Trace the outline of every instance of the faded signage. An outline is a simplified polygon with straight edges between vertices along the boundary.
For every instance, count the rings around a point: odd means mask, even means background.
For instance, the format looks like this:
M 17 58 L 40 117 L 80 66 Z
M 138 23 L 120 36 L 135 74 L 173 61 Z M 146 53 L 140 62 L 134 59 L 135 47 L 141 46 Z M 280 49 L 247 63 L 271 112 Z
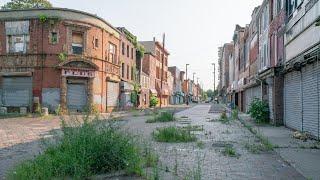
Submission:
M 62 72 L 62 76 L 66 76 L 79 77 L 85 77 L 94 78 L 95 76 L 95 71 L 85 70 L 71 70 L 63 69 Z

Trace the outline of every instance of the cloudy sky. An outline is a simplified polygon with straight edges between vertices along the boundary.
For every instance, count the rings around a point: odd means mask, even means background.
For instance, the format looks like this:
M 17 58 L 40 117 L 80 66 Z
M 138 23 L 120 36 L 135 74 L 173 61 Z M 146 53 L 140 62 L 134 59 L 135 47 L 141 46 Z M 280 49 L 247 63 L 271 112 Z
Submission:
M 177 66 L 184 71 L 186 63 L 190 64 L 187 76 L 192 77 L 192 72 L 196 73 L 195 77 L 199 77 L 205 88 L 206 89 L 213 88 L 213 69 L 212 62 L 218 63 L 217 58 L 218 47 L 231 40 L 236 23 L 243 26 L 250 22 L 252 10 L 257 6 L 261 4 L 262 0 L 166 0 L 49 0 L 56 7 L 62 7 L 80 10 L 95 14 L 105 19 L 115 26 L 124 26 L 137 36 L 141 40 L 150 40 L 154 37 L 161 42 L 163 32 L 166 33 L 166 48 L 170 51 L 169 64 Z M 9 1 L 10 0 L 0 0 L 0 6 Z M 216 75 L 216 84 L 218 84 L 218 79 Z

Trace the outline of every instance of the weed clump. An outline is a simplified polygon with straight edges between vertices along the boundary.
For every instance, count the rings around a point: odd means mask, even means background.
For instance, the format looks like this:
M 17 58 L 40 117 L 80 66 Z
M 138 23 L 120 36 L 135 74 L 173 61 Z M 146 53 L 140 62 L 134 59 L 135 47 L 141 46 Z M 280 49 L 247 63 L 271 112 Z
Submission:
M 171 122 L 176 120 L 174 116 L 174 113 L 166 111 L 164 112 L 159 113 L 161 114 L 156 114 L 155 116 L 150 119 L 147 120 L 146 123 L 150 123 L 165 122 Z
M 196 141 L 196 138 L 194 134 L 193 134 L 189 131 L 181 128 L 173 127 L 165 127 L 163 128 L 159 128 L 154 131 L 153 134 L 152 133 L 154 139 L 159 142 L 180 143 L 178 142 L 192 142 Z
M 62 179 L 66 178 L 77 179 L 84 179 L 94 175 L 109 173 L 121 170 L 123 170 L 129 174 L 134 174 L 141 175 L 143 166 L 148 165 L 155 165 L 156 159 L 150 150 L 145 151 L 139 146 L 137 140 L 132 136 L 121 131 L 114 124 L 96 120 L 90 122 L 86 119 L 84 119 L 84 123 L 71 126 L 67 126 L 66 122 L 62 121 L 62 135 L 56 138 L 54 144 L 50 144 L 44 152 L 36 157 L 34 160 L 24 162 L 16 167 L 8 176 L 9 179 Z

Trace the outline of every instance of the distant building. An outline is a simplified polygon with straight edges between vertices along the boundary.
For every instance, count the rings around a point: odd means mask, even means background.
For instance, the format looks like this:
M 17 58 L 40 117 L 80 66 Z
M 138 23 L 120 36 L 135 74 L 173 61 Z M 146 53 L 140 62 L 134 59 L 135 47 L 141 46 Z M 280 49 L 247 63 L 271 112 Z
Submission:
M 182 104 L 184 101 L 184 94 L 182 90 L 182 85 L 184 78 L 184 72 L 179 70 L 178 67 L 174 66 L 173 67 L 169 67 L 169 70 L 173 76 L 173 89 L 172 104 Z
M 159 103 L 161 102 L 163 107 L 168 105 L 170 100 L 169 99 L 170 96 L 167 76 L 168 78 L 168 60 L 169 52 L 165 49 L 162 46 L 159 42 L 155 40 L 155 37 L 153 41 L 141 41 L 140 43 L 144 46 L 146 51 L 143 60 L 142 71 L 148 75 L 150 79 L 150 95 L 154 95 L 158 97 L 159 99 Z

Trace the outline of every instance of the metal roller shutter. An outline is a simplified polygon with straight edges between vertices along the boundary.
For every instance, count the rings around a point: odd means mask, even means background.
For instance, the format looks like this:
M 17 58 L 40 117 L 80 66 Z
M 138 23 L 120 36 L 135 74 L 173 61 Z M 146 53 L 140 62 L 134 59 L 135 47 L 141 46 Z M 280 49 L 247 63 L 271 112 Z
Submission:
M 255 98 L 261 99 L 261 90 L 260 86 L 256 86 L 251 88 L 250 88 L 245 91 L 246 108 L 246 111 L 248 111 L 251 103 Z
M 303 82 L 302 86 L 303 90 L 303 97 L 302 95 L 303 101 L 303 131 L 306 132 L 310 133 L 314 136 L 318 137 L 318 117 L 319 119 L 318 112 L 318 84 L 316 63 L 315 63 L 311 65 L 307 65 L 307 66 L 302 68 L 302 78 Z
M 87 104 L 87 94 L 85 84 L 68 84 L 67 89 L 67 105 L 69 110 L 80 111 L 80 112 L 84 110 L 84 109 Z
M 3 95 L 2 93 L 3 99 L 3 104 L 4 106 L 15 107 L 27 107 L 31 106 L 32 94 L 32 78 L 30 77 L 4 77 L 2 86 L 3 90 Z
M 108 82 L 107 87 L 107 106 L 110 107 L 116 107 L 118 106 L 119 94 L 119 83 L 112 82 Z
M 302 97 L 301 88 L 301 77 L 300 72 L 296 71 L 294 71 L 285 75 L 285 83 L 284 87 L 285 91 L 284 97 L 285 105 L 285 111 L 284 109 L 285 117 L 285 125 L 290 128 L 302 131 L 302 107 L 301 101 Z
M 268 97 L 269 111 L 270 112 L 269 115 L 269 117 L 272 121 L 273 117 L 273 88 L 270 84 L 270 86 L 268 86 Z

